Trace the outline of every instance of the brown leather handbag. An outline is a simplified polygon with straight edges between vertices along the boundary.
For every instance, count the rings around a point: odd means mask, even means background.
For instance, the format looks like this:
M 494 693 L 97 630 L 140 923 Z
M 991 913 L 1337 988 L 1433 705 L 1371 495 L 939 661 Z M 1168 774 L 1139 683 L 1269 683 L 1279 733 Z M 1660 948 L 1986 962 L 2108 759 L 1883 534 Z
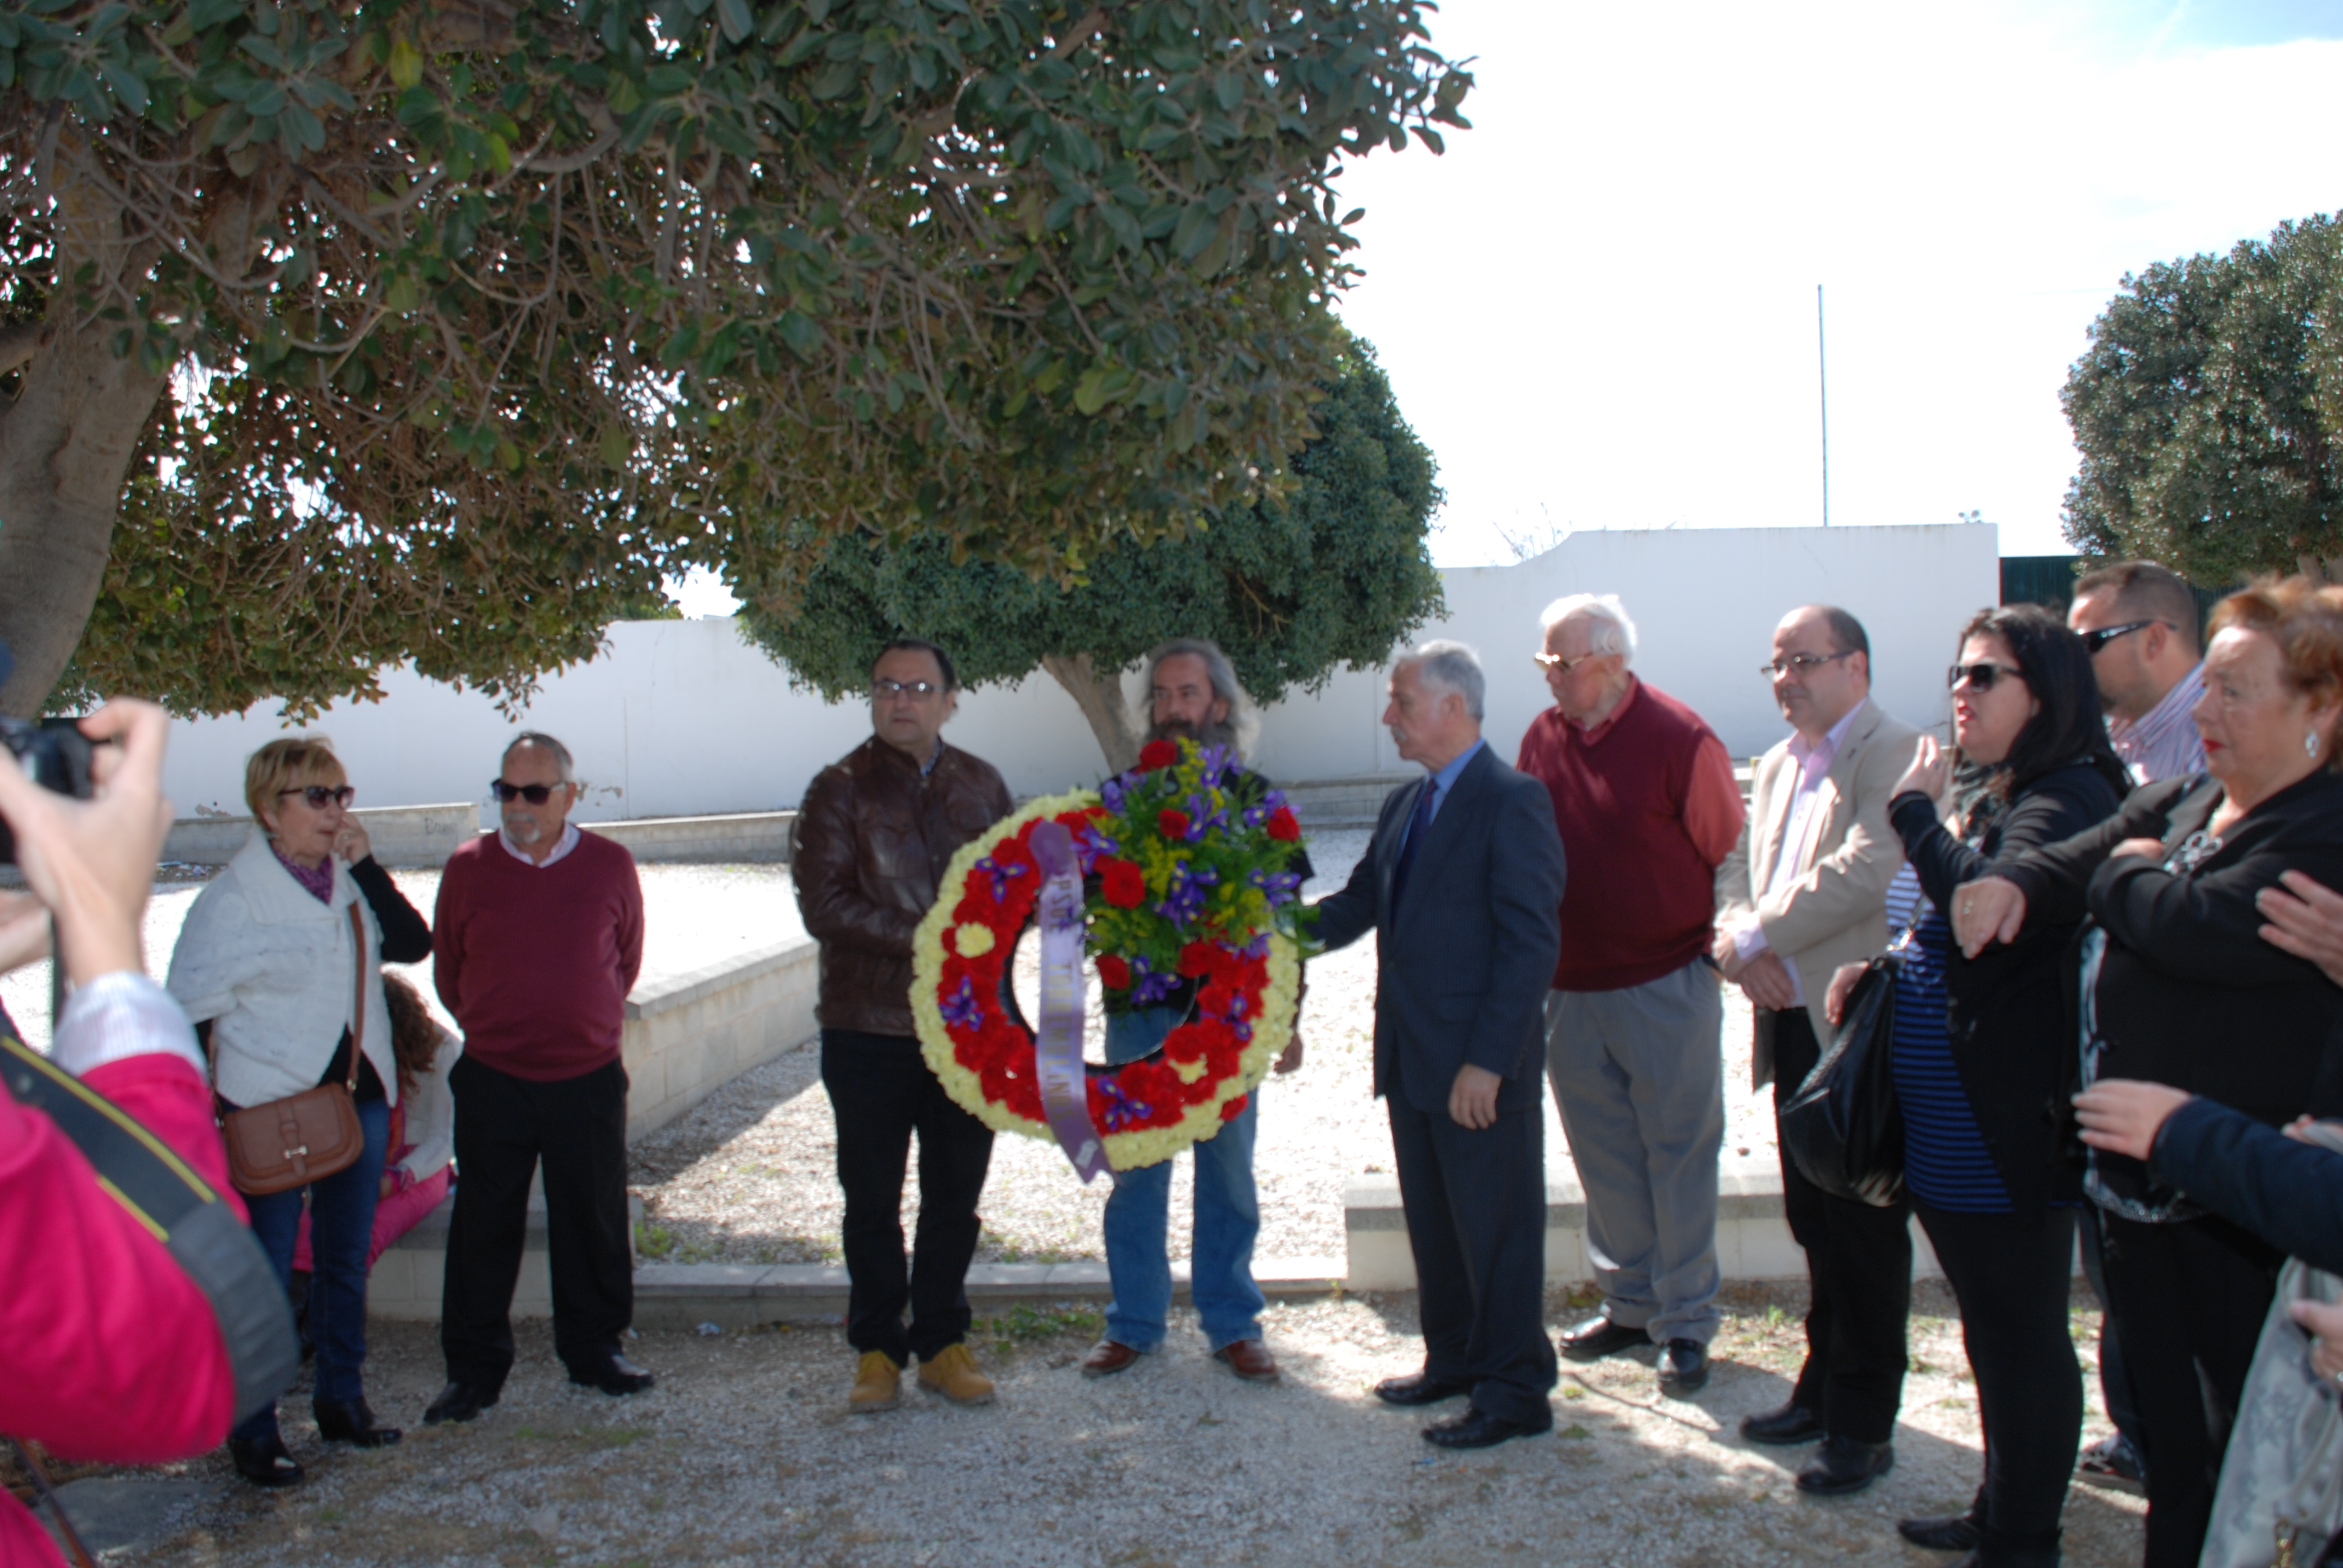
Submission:
M 259 1106 L 226 1111 L 221 1125 L 234 1185 L 242 1193 L 261 1197 L 296 1189 L 336 1173 L 356 1163 L 363 1151 L 364 1133 L 356 1109 L 355 1091 L 358 1081 L 365 1020 L 366 948 L 363 923 L 356 900 L 348 906 L 356 958 L 355 998 L 347 1082 L 328 1082 Z

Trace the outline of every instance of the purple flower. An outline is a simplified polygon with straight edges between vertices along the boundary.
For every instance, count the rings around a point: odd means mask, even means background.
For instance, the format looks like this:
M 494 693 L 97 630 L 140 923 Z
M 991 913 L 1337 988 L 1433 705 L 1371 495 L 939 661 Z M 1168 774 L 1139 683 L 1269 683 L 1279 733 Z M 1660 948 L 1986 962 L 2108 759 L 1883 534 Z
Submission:
M 1125 792 L 1135 780 L 1135 775 L 1126 774 L 1106 780 L 1101 787 L 1101 799 L 1108 810 L 1119 815 L 1122 813 Z
M 1233 758 L 1228 748 L 1218 745 L 1204 747 L 1200 757 L 1201 768 L 1200 786 L 1209 789 L 1219 786 L 1224 774 L 1232 768 Z
M 1208 867 L 1197 867 L 1185 860 L 1177 860 L 1174 864 L 1164 899 L 1155 906 L 1156 911 L 1171 921 L 1184 935 L 1189 925 L 1202 914 L 1206 898 L 1206 889 L 1218 882 L 1217 873 Z
M 941 1005 L 941 1014 L 947 1024 L 965 1029 L 977 1029 L 984 1020 L 984 1010 L 977 999 L 970 982 L 963 977 L 955 993 Z
M 1189 842 L 1201 842 L 1211 829 L 1217 827 L 1225 832 L 1228 826 L 1224 808 L 1213 806 L 1207 796 L 1197 793 L 1188 796 L 1186 803 L 1190 825 L 1183 837 Z
M 1302 879 L 1299 874 L 1287 872 L 1273 872 L 1257 869 L 1249 873 L 1248 879 L 1251 884 L 1263 891 L 1270 908 L 1274 909 L 1296 900 Z
M 1005 866 L 999 864 L 992 857 L 985 857 L 978 861 L 975 869 L 989 875 L 991 880 L 993 896 L 997 903 L 1004 902 L 1008 884 L 1011 879 L 1028 874 L 1030 868 L 1014 864 Z
M 1102 1111 L 1105 1132 L 1115 1132 L 1131 1124 L 1143 1121 L 1153 1114 L 1151 1105 L 1131 1099 L 1111 1076 L 1099 1081 L 1101 1098 L 1105 1102 Z
M 1178 989 L 1182 979 L 1175 973 L 1158 973 L 1152 970 L 1145 958 L 1138 956 L 1131 960 L 1132 981 L 1131 989 L 1131 1000 L 1133 1007 L 1145 1006 L 1163 1000 Z
M 1113 856 L 1121 853 L 1120 841 L 1102 832 L 1095 821 L 1085 825 L 1076 840 L 1076 847 L 1082 871 L 1087 875 L 1094 871 L 1094 862 L 1100 856 Z

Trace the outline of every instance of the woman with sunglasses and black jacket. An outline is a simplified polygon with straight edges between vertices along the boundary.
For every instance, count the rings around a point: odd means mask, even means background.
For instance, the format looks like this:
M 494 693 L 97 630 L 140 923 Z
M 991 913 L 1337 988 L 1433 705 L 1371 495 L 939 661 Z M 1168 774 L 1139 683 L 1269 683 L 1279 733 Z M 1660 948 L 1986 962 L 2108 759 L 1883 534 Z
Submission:
M 317 1355 L 313 1408 L 321 1437 L 373 1448 L 398 1441 L 399 1432 L 377 1424 L 364 1397 L 365 1317 L 370 1242 L 399 1076 L 379 966 L 429 957 L 431 929 L 374 859 L 365 829 L 347 811 L 354 794 L 329 744 L 316 737 L 274 740 L 247 759 L 245 792 L 259 830 L 191 904 L 172 957 L 167 986 L 207 1042 L 217 1098 L 230 1110 L 259 1107 L 328 1083 L 349 1083 L 353 1038 L 359 1043 L 354 1097 L 364 1144 L 357 1162 L 300 1187 L 246 1199 L 253 1231 L 285 1283 L 288 1284 L 307 1194 L 315 1267 L 307 1312 Z M 229 1443 L 239 1473 L 260 1486 L 289 1486 L 304 1475 L 284 1445 L 273 1404 L 236 1428 Z
M 1981 613 L 1966 626 L 1950 683 L 1960 766 L 1929 741 L 1891 798 L 1890 813 L 1926 903 L 1900 952 L 1892 1059 L 1906 1131 L 1906 1191 L 1958 1300 L 1986 1434 L 1985 1481 L 1966 1514 L 1905 1521 L 1900 1531 L 1918 1545 L 1968 1552 L 1977 1568 L 2056 1563 L 2061 1512 L 2080 1436 L 2084 1396 L 2066 1319 L 2080 1169 L 2064 1152 L 2064 1101 L 2073 1050 L 2063 1021 L 2062 959 L 2077 921 L 2029 932 L 2021 943 L 1969 960 L 1954 949 L 1948 915 L 1965 885 L 1991 873 L 2008 858 L 2083 831 L 2115 812 L 2130 781 L 2107 741 L 2097 684 L 2081 639 L 2039 606 L 2014 606 Z M 1860 966 L 1849 966 L 1834 984 L 1829 1010 L 1835 1016 Z M 1939 817 L 1939 800 L 1953 800 L 1949 823 Z
M 2343 1109 L 2321 1102 L 2320 1060 L 2343 1009 L 2343 994 L 2310 962 L 2266 941 L 2259 899 L 2293 870 L 2332 887 L 2343 882 L 2343 770 L 2338 770 L 2338 720 L 2343 720 L 2343 592 L 2295 579 L 2258 585 L 2224 600 L 2215 612 L 2196 720 L 2207 744 L 2207 773 L 2144 787 L 2099 828 L 2019 857 L 1964 890 L 1953 912 L 1956 938 L 1971 955 L 2080 916 L 2078 1033 L 2086 1086 L 2109 1079 L 2159 1083 L 2227 1105 L 2270 1126 Z M 2093 1151 L 2085 1190 L 2105 1216 L 2110 1307 L 2134 1380 L 2148 1455 L 2148 1568 L 2194 1568 L 2202 1547 L 2222 1453 L 2282 1258 L 2278 1250 L 2170 1185 L 2139 1160 L 2103 1148 Z

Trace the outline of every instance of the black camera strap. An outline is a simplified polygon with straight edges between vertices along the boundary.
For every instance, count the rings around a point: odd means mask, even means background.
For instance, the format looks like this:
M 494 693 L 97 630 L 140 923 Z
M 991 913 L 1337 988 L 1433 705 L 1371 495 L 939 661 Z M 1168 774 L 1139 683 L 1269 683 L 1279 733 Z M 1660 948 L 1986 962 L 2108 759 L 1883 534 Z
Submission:
M 239 1422 L 270 1402 L 292 1382 L 299 1369 L 298 1343 L 281 1282 L 257 1241 L 216 1190 L 136 1119 L 9 1033 L 0 1031 L 0 1083 L 20 1104 L 42 1111 L 83 1151 L 105 1189 L 166 1248 L 211 1302 L 236 1380 L 235 1414 Z

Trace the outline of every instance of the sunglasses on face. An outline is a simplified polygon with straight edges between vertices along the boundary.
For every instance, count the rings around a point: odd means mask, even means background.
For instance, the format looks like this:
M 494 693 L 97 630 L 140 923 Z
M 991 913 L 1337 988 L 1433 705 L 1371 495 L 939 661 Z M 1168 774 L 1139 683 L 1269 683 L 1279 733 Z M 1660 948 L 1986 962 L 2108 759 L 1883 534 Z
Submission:
M 322 810 L 330 803 L 347 808 L 355 799 L 355 789 L 346 784 L 339 787 L 316 785 L 283 789 L 277 792 L 279 798 L 299 796 L 313 809 Z
M 1569 658 L 1552 653 L 1541 652 L 1532 656 L 1535 662 L 1544 669 L 1556 674 L 1566 675 L 1577 666 L 1599 655 L 1593 653 Z
M 2087 652 L 2095 656 L 2115 639 L 2160 623 L 2152 618 L 2095 630 L 2081 634 Z
M 530 805 L 544 805 L 555 790 L 565 788 L 563 784 L 545 784 L 514 785 L 498 779 L 491 782 L 490 792 L 497 800 L 502 803 L 509 803 L 516 799 L 525 799 Z
M 1966 682 L 1971 689 L 1981 692 L 1990 691 L 2003 677 L 2023 680 L 2023 672 L 2015 667 L 1986 662 L 1966 665 L 1955 665 L 1948 669 L 1947 689 L 1958 689 Z

